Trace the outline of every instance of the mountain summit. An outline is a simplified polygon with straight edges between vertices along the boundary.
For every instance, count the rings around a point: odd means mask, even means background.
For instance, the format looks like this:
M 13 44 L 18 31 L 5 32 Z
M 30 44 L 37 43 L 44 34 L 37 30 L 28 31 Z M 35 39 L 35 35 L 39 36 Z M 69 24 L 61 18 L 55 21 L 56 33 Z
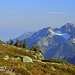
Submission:
M 70 23 L 68 23 L 66 24 L 60 28 L 60 29 L 62 33 L 66 33 L 70 32 L 74 30 L 74 24 Z

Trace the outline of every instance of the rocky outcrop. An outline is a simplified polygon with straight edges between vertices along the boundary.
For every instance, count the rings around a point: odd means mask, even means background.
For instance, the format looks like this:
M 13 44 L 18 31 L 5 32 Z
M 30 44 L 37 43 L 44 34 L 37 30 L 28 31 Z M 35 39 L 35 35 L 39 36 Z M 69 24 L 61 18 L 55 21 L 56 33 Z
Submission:
M 35 55 L 41 60 L 44 60 L 45 59 L 43 54 L 39 52 Z

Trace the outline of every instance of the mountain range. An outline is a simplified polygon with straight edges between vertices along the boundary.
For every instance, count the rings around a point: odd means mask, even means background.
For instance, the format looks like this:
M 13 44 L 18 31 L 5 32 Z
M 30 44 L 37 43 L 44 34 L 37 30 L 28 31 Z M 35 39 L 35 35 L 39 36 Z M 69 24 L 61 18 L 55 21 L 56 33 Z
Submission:
M 27 45 L 28 43 L 29 48 L 31 48 L 34 42 L 39 46 L 42 52 L 43 52 L 46 59 L 53 58 L 62 59 L 67 61 L 67 57 L 74 57 L 75 55 L 75 28 L 74 24 L 70 23 L 68 23 L 64 25 L 60 28 L 54 28 L 54 29 L 50 27 L 44 28 L 36 32 L 29 32 L 27 35 L 26 33 L 19 37 L 19 41 L 21 39 L 22 40 L 26 39 Z M 15 40 L 14 38 L 13 42 Z M 69 58 L 68 59 L 69 61 Z

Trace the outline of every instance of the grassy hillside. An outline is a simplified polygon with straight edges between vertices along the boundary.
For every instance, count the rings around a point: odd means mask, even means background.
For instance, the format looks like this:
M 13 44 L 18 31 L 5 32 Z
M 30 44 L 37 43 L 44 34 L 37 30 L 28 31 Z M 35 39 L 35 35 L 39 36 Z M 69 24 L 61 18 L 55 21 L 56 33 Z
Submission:
M 41 61 L 40 58 L 42 57 L 37 55 L 39 54 L 34 51 L 30 50 L 25 50 L 27 49 L 17 47 L 4 44 L 0 43 L 0 75 L 12 75 L 10 74 L 15 75 L 61 75 L 59 74 L 66 75 L 75 75 L 75 66 L 71 64 L 67 63 L 65 63 L 65 61 L 60 60 L 56 59 L 52 59 L 46 60 L 45 59 Z M 21 58 L 22 57 L 24 56 L 27 56 L 31 58 L 32 60 L 32 62 L 23 62 Z

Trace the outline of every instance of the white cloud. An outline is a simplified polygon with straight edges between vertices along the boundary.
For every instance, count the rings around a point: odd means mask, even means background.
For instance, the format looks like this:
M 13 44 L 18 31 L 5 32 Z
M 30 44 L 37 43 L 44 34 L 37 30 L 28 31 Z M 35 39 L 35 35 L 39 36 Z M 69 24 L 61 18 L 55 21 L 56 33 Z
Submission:
M 63 12 L 47 12 L 50 14 L 61 14 L 65 12 Z
M 55 15 L 47 15 L 45 16 L 38 16 L 41 17 L 50 17 Z

